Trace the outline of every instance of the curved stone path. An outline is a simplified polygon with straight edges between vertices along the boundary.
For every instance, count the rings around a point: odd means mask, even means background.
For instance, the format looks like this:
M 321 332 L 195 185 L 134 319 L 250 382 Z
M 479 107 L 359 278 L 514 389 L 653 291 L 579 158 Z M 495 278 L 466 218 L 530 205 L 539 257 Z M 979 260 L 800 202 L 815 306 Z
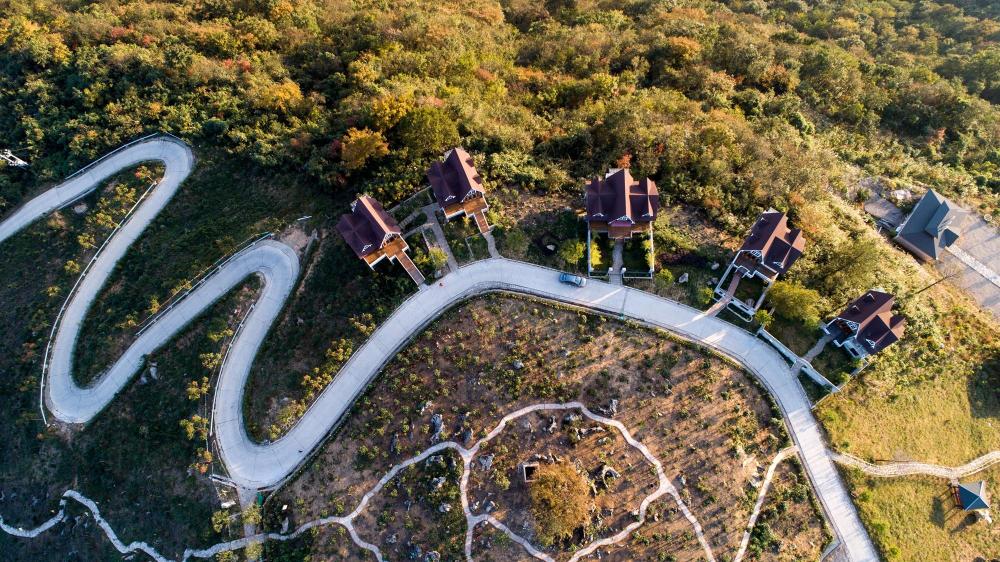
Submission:
M 877 555 L 845 487 L 833 465 L 807 399 L 788 364 L 771 347 L 745 331 L 685 305 L 632 288 L 595 281 L 580 289 L 559 283 L 555 270 L 501 258 L 481 259 L 450 274 L 436 285 L 423 288 L 404 302 L 353 355 L 293 428 L 271 444 L 254 443 L 247 434 L 242 411 L 244 388 L 255 355 L 300 274 L 296 252 L 280 242 L 266 241 L 241 251 L 202 281 L 200 287 L 176 303 L 173 309 L 150 325 L 114 365 L 91 385 L 80 387 L 71 378 L 72 354 L 85 315 L 119 259 L 166 204 L 193 167 L 194 158 L 189 148 L 175 138 L 153 137 L 115 151 L 57 186 L 29 201 L 0 224 L 0 243 L 38 218 L 96 189 L 103 180 L 120 170 L 147 161 L 161 161 L 167 167 L 163 178 L 107 241 L 69 296 L 54 326 L 50 366 L 42 374 L 44 402 L 59 421 L 84 424 L 105 408 L 140 369 L 144 356 L 166 343 L 193 319 L 247 276 L 256 274 L 264 277 L 264 289 L 222 365 L 213 405 L 213 431 L 220 458 L 234 484 L 245 489 L 273 489 L 284 483 L 321 443 L 383 367 L 411 339 L 449 307 L 471 297 L 493 291 L 511 291 L 566 303 L 659 327 L 728 356 L 748 369 L 767 387 L 781 409 L 790 434 L 801 455 L 804 467 L 834 531 L 854 561 L 877 560 Z
M 698 522 L 667 477 L 660 462 L 645 445 L 635 439 L 621 422 L 595 414 L 580 402 L 544 403 L 525 407 L 503 417 L 493 430 L 469 449 L 455 442 L 441 442 L 394 466 L 363 496 L 354 510 L 347 515 L 322 518 L 305 523 L 289 534 L 263 533 L 214 545 L 204 549 L 186 549 L 181 562 L 194 558 L 209 558 L 222 552 L 236 550 L 269 540 L 290 540 L 313 528 L 335 524 L 343 526 L 357 545 L 373 553 L 379 562 L 384 559 L 378 546 L 361 539 L 353 521 L 364 512 L 371 500 L 375 496 L 402 471 L 444 450 L 455 450 L 463 459 L 463 472 L 460 482 L 460 495 L 467 526 L 464 548 L 466 559 L 473 562 L 472 543 L 475 526 L 487 522 L 502 531 L 534 557 L 547 562 L 554 562 L 553 558 L 538 549 L 528 541 L 488 514 L 473 514 L 469 506 L 468 484 L 473 462 L 481 447 L 499 435 L 510 422 L 529 414 L 540 411 L 578 410 L 589 419 L 616 428 L 629 445 L 637 449 L 656 470 L 659 485 L 656 490 L 641 501 L 638 519 L 613 536 L 597 540 L 574 553 L 568 562 L 575 562 L 601 548 L 621 542 L 645 522 L 648 506 L 665 494 L 670 494 L 692 526 L 709 562 L 715 562 L 714 555 Z M 101 515 L 96 503 L 75 491 L 71 490 L 64 493 L 59 512 L 40 526 L 27 530 L 7 525 L 0 516 L 0 529 L 12 535 L 25 538 L 34 538 L 65 520 L 66 498 L 73 499 L 86 507 L 117 550 L 121 553 L 143 552 L 158 562 L 173 562 L 145 542 L 123 543 L 106 520 Z
M 888 478 L 915 475 L 924 475 L 942 478 L 950 480 L 956 480 L 983 470 L 1000 463 L 1000 449 L 986 454 L 964 465 L 957 467 L 946 467 L 933 464 L 910 461 L 889 462 L 877 464 L 873 464 L 849 454 L 830 451 L 831 458 L 839 464 L 858 469 L 871 476 Z
M 797 453 L 797 448 L 793 445 L 778 452 L 770 464 L 767 470 L 764 478 L 758 491 L 758 497 L 751 514 L 738 550 L 733 562 L 740 562 L 745 554 L 748 547 L 752 532 L 764 502 L 776 469 L 779 464 L 790 455 Z

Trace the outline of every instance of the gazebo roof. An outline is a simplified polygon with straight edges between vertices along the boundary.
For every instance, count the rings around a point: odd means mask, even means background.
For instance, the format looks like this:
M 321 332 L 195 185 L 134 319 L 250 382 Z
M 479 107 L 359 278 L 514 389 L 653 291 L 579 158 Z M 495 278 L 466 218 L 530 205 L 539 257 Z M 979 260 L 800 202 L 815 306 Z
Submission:
M 989 509 L 989 504 L 987 503 L 985 481 L 957 485 L 957 493 L 961 507 L 965 510 Z

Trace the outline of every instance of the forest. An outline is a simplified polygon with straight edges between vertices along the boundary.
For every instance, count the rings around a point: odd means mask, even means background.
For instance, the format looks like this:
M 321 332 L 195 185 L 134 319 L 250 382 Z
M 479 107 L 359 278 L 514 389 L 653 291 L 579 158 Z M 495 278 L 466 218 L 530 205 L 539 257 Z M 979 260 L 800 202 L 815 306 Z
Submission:
M 391 205 L 422 184 L 425 163 L 458 141 L 482 157 L 490 181 L 542 190 L 576 190 L 580 180 L 623 162 L 655 180 L 669 197 L 701 206 L 725 224 L 771 205 L 784 207 L 819 190 L 839 189 L 837 167 L 846 165 L 926 184 L 997 214 L 1000 189 L 1000 113 L 1000 23 L 990 2 L 689 0 L 497 2 L 477 0 L 456 5 L 415 0 L 187 0 L 180 2 L 6 0 L 0 25 L 0 143 L 31 163 L 35 182 L 53 180 L 113 147 L 148 132 L 167 131 L 196 144 L 221 148 L 260 167 L 302 171 L 304 180 L 336 193 L 368 191 Z M 0 178 L 0 212 L 16 204 L 31 182 L 9 173 Z
M 378 0 L 0 0 L 0 144 L 31 166 L 0 169 L 0 219 L 31 196 L 122 143 L 159 131 L 176 135 L 194 146 L 199 165 L 180 195 L 122 264 L 89 323 L 77 362 L 97 373 L 141 315 L 242 240 L 309 214 L 325 234 L 356 194 L 371 193 L 389 209 L 426 186 L 426 166 L 459 143 L 473 155 L 486 184 L 497 241 L 507 257 L 533 260 L 525 248 L 540 246 L 526 217 L 575 242 L 583 182 L 617 166 L 657 182 L 668 217 L 655 224 L 657 279 L 674 288 L 675 255 L 695 255 L 702 288 L 756 215 L 771 206 L 785 211 L 807 237 L 807 251 L 769 297 L 776 333 L 812 338 L 820 319 L 876 285 L 899 295 L 908 323 L 906 338 L 816 412 L 834 448 L 868 458 L 888 458 L 901 449 L 929 462 L 957 465 L 998 447 L 1000 329 L 966 297 L 881 239 L 860 210 L 859 178 L 874 177 L 918 193 L 932 187 L 996 225 L 1000 222 L 1000 4 L 990 0 Z M 21 464 L 0 468 L 0 485 L 46 491 L 53 506 L 62 485 L 84 474 L 79 459 L 100 467 L 99 479 L 80 488 L 104 496 L 139 538 L 147 528 L 161 529 L 169 549 L 223 537 L 208 524 L 210 488 L 187 471 L 194 452 L 177 425 L 194 408 L 175 379 L 164 397 L 133 387 L 122 403 L 137 402 L 114 419 L 154 410 L 159 418 L 122 442 L 135 449 L 155 436 L 143 468 L 174 462 L 155 501 L 175 508 L 140 524 L 126 515 L 145 498 L 138 470 L 116 490 L 129 463 L 115 447 L 115 463 L 65 447 L 99 452 L 105 445 L 93 431 L 74 445 L 38 430 L 35 407 L 40 356 L 51 321 L 81 264 L 160 170 L 143 167 L 120 176 L 85 219 L 65 213 L 14 241 L 5 261 L 38 264 L 43 277 L 0 270 L 0 297 L 16 303 L 0 315 L 0 405 L 18 413 L 10 448 Z M 310 256 L 315 268 L 289 316 L 273 333 L 250 380 L 252 413 L 251 432 L 275 438 L 288 424 L 269 427 L 279 397 L 304 410 L 303 373 L 321 388 L 370 331 L 414 288 L 397 270 L 368 271 L 333 234 Z M 953 539 L 919 509 L 931 509 L 907 482 L 892 488 L 847 477 L 872 537 L 887 560 L 910 560 L 932 542 L 944 552 Z M 230 309 L 253 289 L 248 287 L 194 327 L 163 367 L 201 381 L 200 357 L 216 355 Z M 58 479 L 21 469 L 45 455 Z M 981 535 L 970 549 L 987 552 L 997 539 Z M 100 431 L 132 431 L 131 426 L 103 420 Z M 919 507 L 902 516 L 896 506 L 905 500 Z M 693 220 L 683 230 L 675 213 Z

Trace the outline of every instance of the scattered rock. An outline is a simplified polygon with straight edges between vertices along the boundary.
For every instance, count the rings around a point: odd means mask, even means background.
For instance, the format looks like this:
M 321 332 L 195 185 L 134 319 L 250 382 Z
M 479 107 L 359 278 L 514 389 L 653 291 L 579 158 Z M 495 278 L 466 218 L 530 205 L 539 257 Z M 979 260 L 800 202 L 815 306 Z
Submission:
M 516 360 L 512 363 L 512 367 L 516 370 L 520 370 L 523 369 L 525 365 L 524 364 L 521 360 Z
M 425 556 L 424 561 L 427 562 L 439 562 L 441 559 L 441 555 L 436 551 L 431 551 Z
M 602 433 L 608 430 L 603 426 L 591 426 L 593 427 L 585 428 L 580 430 L 580 436 L 585 437 L 591 434 L 598 433 Z
M 418 415 L 422 415 L 434 404 L 430 401 L 425 401 L 420 405 L 418 409 Z
M 287 534 L 289 529 L 290 523 L 290 521 L 288 517 L 287 517 L 283 519 L 281 528 L 280 533 L 283 534 Z
M 551 434 L 552 433 L 557 429 L 558 429 L 558 425 L 554 416 L 550 416 L 549 418 L 549 422 L 550 422 L 547 428 L 546 427 L 546 432 Z
M 440 440 L 442 435 L 443 425 L 443 418 L 441 414 L 434 414 L 431 418 L 431 432 L 432 430 L 431 442 L 436 442 Z
M 443 487 L 446 481 L 446 477 L 437 477 L 432 480 L 430 484 L 431 490 L 437 490 Z
M 615 470 L 615 469 L 608 465 L 604 464 L 599 470 L 599 475 L 601 480 L 605 482 L 609 480 L 617 479 L 621 477 L 620 473 Z
M 720 266 L 721 265 L 717 262 L 713 262 L 710 266 L 710 269 L 713 271 L 717 270 Z
M 386 544 L 391 544 L 389 545 L 396 544 L 398 541 L 398 534 L 394 533 L 385 539 Z
M 682 284 L 686 283 L 689 279 L 689 275 L 686 271 L 678 278 L 677 282 L 678 284 Z
M 425 462 L 425 467 L 432 467 L 436 466 L 445 467 L 446 465 L 444 459 L 442 455 L 433 455 L 429 456 Z
M 422 549 L 417 545 L 411 542 L 407 544 L 407 557 L 412 560 L 416 560 L 422 557 L 423 553 Z
M 484 508 L 485 512 L 489 513 L 493 511 L 497 508 L 497 504 L 493 501 L 491 500 L 486 503 L 486 504 Z
M 451 504 L 447 503 L 443 503 L 439 505 L 438 511 L 441 513 L 446 513 L 451 512 L 452 508 Z
M 79 215 L 86 213 L 89 207 L 85 202 L 81 202 L 76 205 L 72 207 L 73 212 Z
M 490 455 L 486 455 L 479 458 L 479 463 L 481 467 L 484 471 L 488 471 L 491 469 L 495 456 L 491 454 Z
M 544 247 L 550 252 L 555 252 L 556 250 L 556 246 L 553 244 L 548 244 Z
M 564 424 L 571 424 L 581 420 L 583 418 L 578 414 L 571 413 L 564 416 L 563 421 Z
M 467 428 L 466 428 L 462 431 L 461 436 L 461 441 L 466 444 L 472 439 L 472 434 L 473 436 L 471 429 Z
M 601 411 L 610 417 L 614 417 L 618 412 L 619 401 L 616 399 L 612 399 L 609 404 L 609 405 Z

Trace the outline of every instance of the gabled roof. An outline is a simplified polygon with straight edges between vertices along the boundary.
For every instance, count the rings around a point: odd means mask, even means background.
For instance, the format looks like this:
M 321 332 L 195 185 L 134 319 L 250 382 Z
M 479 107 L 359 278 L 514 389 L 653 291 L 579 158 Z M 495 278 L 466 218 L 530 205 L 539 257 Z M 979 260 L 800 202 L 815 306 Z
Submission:
M 751 253 L 765 266 L 780 275 L 786 272 L 802 253 L 804 248 L 804 237 L 799 229 L 793 229 L 788 227 L 786 214 L 770 209 L 759 217 L 752 227 L 741 249 Z
M 351 204 L 351 213 L 342 215 L 337 225 L 337 229 L 347 243 L 359 257 L 363 258 L 383 247 L 394 236 L 401 235 L 401 230 L 395 220 L 387 213 L 379 202 L 370 196 L 362 195 Z
M 595 178 L 587 186 L 586 193 L 587 221 L 592 222 L 607 222 L 611 226 L 630 226 L 641 222 L 646 223 L 654 221 L 661 204 L 656 184 L 649 177 L 637 182 L 632 177 L 628 168 L 610 170 L 603 179 Z
M 955 243 L 961 235 L 964 222 L 968 213 L 933 190 L 929 190 L 920 200 L 899 230 L 896 239 L 903 246 L 918 256 L 926 260 L 939 260 L 940 251 Z
M 471 197 L 484 194 L 482 179 L 475 168 L 471 156 L 459 146 L 446 152 L 443 162 L 434 162 L 428 171 L 427 176 L 430 183 L 436 200 L 442 208 L 449 205 L 462 202 Z
M 957 493 L 961 507 L 966 510 L 989 509 L 989 504 L 987 503 L 985 481 L 973 482 L 975 483 L 961 484 L 957 485 Z
M 906 324 L 906 317 L 892 314 L 892 308 L 896 300 L 893 295 L 877 290 L 870 290 L 847 306 L 846 308 L 836 319 L 856 326 L 854 333 L 858 344 L 865 348 L 870 353 L 877 353 L 901 338 Z

